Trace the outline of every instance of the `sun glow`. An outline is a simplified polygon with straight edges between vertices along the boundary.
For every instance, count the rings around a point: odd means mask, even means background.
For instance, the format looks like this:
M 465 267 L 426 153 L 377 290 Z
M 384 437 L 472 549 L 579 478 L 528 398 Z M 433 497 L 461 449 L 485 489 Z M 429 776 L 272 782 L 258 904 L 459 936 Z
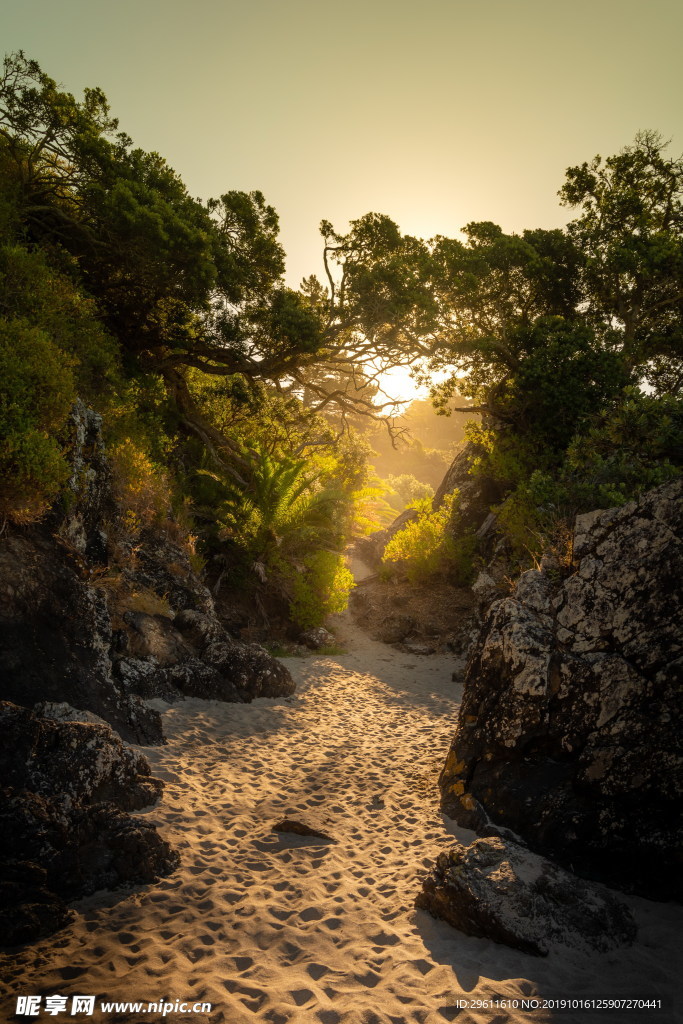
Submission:
M 407 366 L 393 368 L 381 374 L 378 379 L 380 389 L 374 401 L 378 405 L 388 401 L 395 400 L 406 405 L 415 400 L 427 398 L 430 390 L 423 385 L 419 385 L 411 375 L 411 368 Z

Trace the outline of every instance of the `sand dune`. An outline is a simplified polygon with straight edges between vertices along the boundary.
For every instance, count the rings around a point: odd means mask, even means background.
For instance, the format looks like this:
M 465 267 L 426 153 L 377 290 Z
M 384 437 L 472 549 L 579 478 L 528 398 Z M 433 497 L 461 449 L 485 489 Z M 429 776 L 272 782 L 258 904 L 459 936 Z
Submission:
M 517 1009 L 464 1007 L 464 1000 L 513 999 L 531 995 L 564 996 L 658 993 L 671 998 L 682 963 L 678 941 L 683 919 L 682 908 L 630 899 L 641 929 L 634 948 L 589 958 L 558 947 L 545 961 L 463 934 L 413 908 L 420 870 L 451 842 L 456 831 L 438 812 L 436 778 L 450 740 L 459 693 L 450 658 L 410 656 L 370 640 L 345 617 L 337 624 L 350 652 L 341 656 L 286 660 L 299 685 L 295 697 L 240 705 L 190 700 L 171 706 L 159 701 L 169 745 L 145 750 L 155 772 L 167 785 L 160 805 L 143 812 L 182 853 L 180 871 L 152 886 L 100 894 L 78 903 L 76 921 L 62 932 L 21 953 L 3 956 L 4 1006 L 9 1020 L 17 993 L 95 994 L 106 1000 L 211 1002 L 211 1013 L 169 1014 L 165 1020 L 238 1024 L 312 1022 L 319 1024 L 438 1024 L 444 1022 L 573 1021 L 680 1020 L 675 1014 L 529 1013 Z M 335 841 L 271 831 L 283 817 L 302 819 L 329 834 Z M 39 1018 L 154 1022 L 163 1016 L 152 1013 Z

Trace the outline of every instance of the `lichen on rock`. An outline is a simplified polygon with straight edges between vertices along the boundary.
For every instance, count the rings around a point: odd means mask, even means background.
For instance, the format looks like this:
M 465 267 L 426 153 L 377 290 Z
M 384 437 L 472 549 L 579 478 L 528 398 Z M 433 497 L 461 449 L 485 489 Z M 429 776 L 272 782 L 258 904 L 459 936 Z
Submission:
M 602 952 L 632 942 L 636 934 L 635 923 L 627 907 L 605 888 L 582 880 L 514 842 L 497 837 L 476 839 L 469 847 L 457 844 L 439 856 L 436 866 L 426 877 L 415 905 L 468 934 L 488 938 L 532 954 L 546 956 L 554 945 L 562 945 L 588 952 Z
M 683 840 L 680 811 L 683 789 L 683 754 L 680 731 L 683 694 L 683 482 L 679 478 L 622 507 L 576 518 L 573 573 L 564 581 L 545 569 L 529 571 L 520 578 L 515 594 L 492 604 L 467 667 L 464 695 L 457 730 L 440 782 L 443 809 L 461 824 L 485 832 L 492 824 L 513 829 L 533 848 L 588 876 L 654 897 L 667 898 L 682 896 Z
M 63 718 L 46 718 L 8 702 L 0 702 L 2 805 L 0 809 L 0 865 L 2 905 L 0 912 L 0 944 L 9 945 L 30 941 L 61 926 L 69 919 L 68 899 L 127 882 L 150 882 L 176 868 L 178 856 L 150 823 L 125 813 L 153 804 L 161 794 L 163 783 L 151 777 L 149 766 L 142 754 L 125 746 L 109 725 Z

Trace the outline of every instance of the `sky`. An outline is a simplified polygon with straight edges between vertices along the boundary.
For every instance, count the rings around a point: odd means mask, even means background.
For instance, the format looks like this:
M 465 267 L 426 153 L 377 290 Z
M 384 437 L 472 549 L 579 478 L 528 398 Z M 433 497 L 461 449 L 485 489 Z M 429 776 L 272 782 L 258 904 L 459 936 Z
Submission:
M 330 219 L 339 231 L 369 210 L 389 214 L 404 231 L 426 237 L 456 234 L 470 220 L 493 220 L 509 231 L 562 225 L 570 216 L 556 198 L 566 167 L 623 148 L 640 129 L 653 128 L 672 140 L 672 150 L 683 151 L 683 4 L 676 0 L 348 0 L 344 5 L 319 0 L 10 0 L 0 1 L 0 35 L 5 53 L 21 48 L 77 97 L 88 84 L 102 86 L 122 127 L 142 148 L 159 151 L 182 176 L 192 194 L 204 198 L 232 189 L 261 190 L 279 213 L 289 283 L 296 288 L 304 275 L 321 272 L 320 219 Z

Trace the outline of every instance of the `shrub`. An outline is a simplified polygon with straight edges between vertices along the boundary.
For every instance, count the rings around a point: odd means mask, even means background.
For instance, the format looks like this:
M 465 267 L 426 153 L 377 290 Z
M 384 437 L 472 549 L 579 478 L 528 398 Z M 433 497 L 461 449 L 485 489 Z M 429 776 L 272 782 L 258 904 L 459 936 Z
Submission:
M 0 320 L 0 472 L 5 482 L 0 500 L 0 512 L 19 524 L 35 521 L 45 512 L 69 476 L 69 468 L 57 438 L 65 426 L 70 408 L 76 396 L 71 359 L 54 344 L 46 333 L 21 321 Z
M 114 491 L 118 501 L 123 510 L 123 525 L 127 532 L 135 533 L 154 522 L 161 522 L 167 517 L 171 504 L 171 489 L 167 473 L 152 461 L 140 442 L 129 437 L 110 446 L 109 453 L 112 462 Z
M 354 585 L 353 577 L 341 554 L 325 550 L 318 550 L 306 556 L 303 560 L 304 571 L 300 573 L 295 570 L 286 571 L 291 587 L 290 611 L 293 621 L 303 629 L 321 626 L 329 615 L 341 612 L 347 607 L 349 594 Z
M 444 575 L 450 572 L 455 565 L 457 550 L 450 527 L 458 497 L 457 491 L 447 497 L 438 509 L 433 509 L 430 500 L 426 498 L 414 504 L 417 515 L 393 536 L 385 548 L 382 563 L 390 573 L 398 568 L 402 569 L 412 583 L 421 583 L 436 575 Z

